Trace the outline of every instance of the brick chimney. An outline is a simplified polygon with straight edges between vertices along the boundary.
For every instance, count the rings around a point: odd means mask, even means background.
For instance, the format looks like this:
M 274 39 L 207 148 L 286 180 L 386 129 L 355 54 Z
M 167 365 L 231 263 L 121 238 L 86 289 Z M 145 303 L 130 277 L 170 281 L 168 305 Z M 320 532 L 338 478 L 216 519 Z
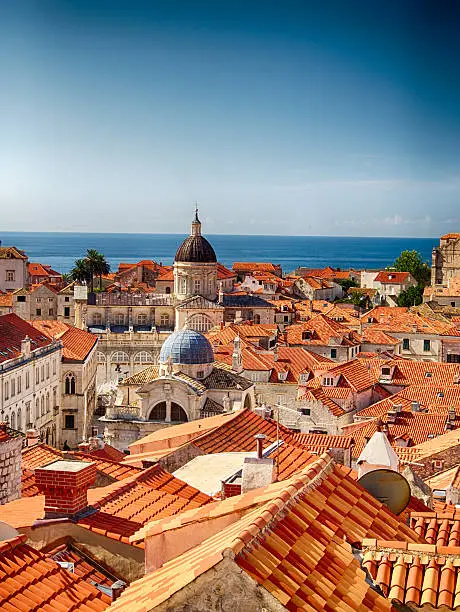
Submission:
M 36 484 L 40 492 L 45 495 L 45 519 L 53 518 L 74 517 L 88 508 L 87 490 L 96 480 L 96 468 L 94 463 L 83 462 L 79 461 L 58 460 L 48 465 L 35 470 L 35 476 Z

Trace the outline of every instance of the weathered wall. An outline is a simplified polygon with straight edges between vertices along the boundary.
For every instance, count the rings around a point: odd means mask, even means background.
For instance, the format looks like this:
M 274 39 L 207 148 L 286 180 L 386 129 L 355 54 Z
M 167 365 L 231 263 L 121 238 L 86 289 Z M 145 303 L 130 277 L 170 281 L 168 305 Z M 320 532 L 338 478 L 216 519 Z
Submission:
M 22 473 L 21 466 L 22 457 L 21 453 L 22 443 L 22 438 L 10 438 L 0 443 L 0 505 L 21 497 L 21 477 Z
M 200 576 L 190 584 L 176 593 L 165 602 L 154 608 L 157 612 L 209 612 L 213 611 L 224 612 L 279 612 L 287 609 L 264 588 L 260 586 L 242 570 L 238 566 L 231 558 L 225 556 L 222 561 Z

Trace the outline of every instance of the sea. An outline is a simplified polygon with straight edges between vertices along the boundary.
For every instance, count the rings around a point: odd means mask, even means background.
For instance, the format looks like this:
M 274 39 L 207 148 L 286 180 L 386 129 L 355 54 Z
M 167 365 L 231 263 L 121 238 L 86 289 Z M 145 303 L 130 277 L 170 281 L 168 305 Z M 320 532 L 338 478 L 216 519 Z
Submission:
M 439 239 L 427 238 L 344 237 L 298 236 L 227 235 L 206 235 L 213 246 L 220 262 L 231 267 L 234 261 L 269 261 L 281 265 L 284 272 L 291 272 L 299 266 L 315 268 L 330 266 L 343 269 L 380 269 L 392 264 L 402 250 L 417 250 L 430 265 L 432 248 L 439 243 Z M 177 234 L 91 233 L 25 232 L 6 232 L 0 232 L 1 246 L 14 246 L 25 251 L 31 261 L 49 265 L 58 272 L 65 273 L 70 271 L 75 260 L 84 256 L 87 249 L 96 249 L 105 255 L 113 270 L 117 270 L 119 262 L 134 263 L 144 259 L 150 259 L 168 265 L 172 264 L 176 250 L 186 236 Z

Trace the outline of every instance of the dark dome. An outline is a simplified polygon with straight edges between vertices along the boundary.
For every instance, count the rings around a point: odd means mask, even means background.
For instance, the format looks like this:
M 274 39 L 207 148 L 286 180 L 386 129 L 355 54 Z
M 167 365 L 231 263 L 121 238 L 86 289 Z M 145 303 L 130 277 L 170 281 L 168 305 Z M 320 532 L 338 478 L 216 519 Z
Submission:
M 175 256 L 175 261 L 179 262 L 214 263 L 217 262 L 215 251 L 209 242 L 202 235 L 192 235 L 187 238 L 184 241 L 178 249 Z

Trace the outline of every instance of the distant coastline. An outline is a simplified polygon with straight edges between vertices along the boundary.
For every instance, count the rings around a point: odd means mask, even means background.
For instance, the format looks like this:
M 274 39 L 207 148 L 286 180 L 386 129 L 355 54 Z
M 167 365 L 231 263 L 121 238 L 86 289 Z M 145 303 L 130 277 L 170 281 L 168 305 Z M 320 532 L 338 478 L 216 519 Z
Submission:
M 420 252 L 425 260 L 430 264 L 432 248 L 439 244 L 439 238 L 361 237 L 280 236 L 208 234 L 219 259 L 224 265 L 231 266 L 234 261 L 270 261 L 281 264 L 284 271 L 289 272 L 300 266 L 319 268 L 328 265 L 335 267 L 360 269 L 373 268 L 383 268 L 391 264 L 403 249 L 414 249 Z M 167 265 L 172 264 L 176 249 L 184 238 L 185 234 L 161 234 L 45 232 L 17 232 L 5 231 L 0 233 L 0 239 L 3 245 L 13 245 L 27 252 L 30 260 L 48 264 L 60 272 L 68 272 L 76 259 L 82 256 L 88 248 L 96 248 L 104 254 L 114 270 L 120 262 L 135 262 L 145 259 L 152 259 Z

